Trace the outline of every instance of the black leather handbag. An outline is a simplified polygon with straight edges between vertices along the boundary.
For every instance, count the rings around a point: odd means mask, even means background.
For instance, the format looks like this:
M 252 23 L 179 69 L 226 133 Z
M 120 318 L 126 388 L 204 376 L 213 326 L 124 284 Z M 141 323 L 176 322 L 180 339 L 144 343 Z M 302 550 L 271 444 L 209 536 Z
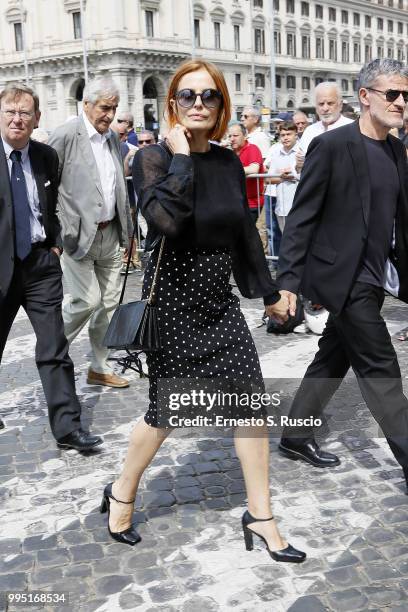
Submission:
M 103 341 L 104 346 L 111 349 L 142 352 L 146 353 L 160 350 L 161 346 L 156 303 L 156 290 L 160 263 L 165 241 L 164 236 L 162 238 L 154 275 L 148 299 L 122 304 L 126 286 L 134 239 L 133 235 L 126 268 L 126 273 L 118 306 L 113 315 Z

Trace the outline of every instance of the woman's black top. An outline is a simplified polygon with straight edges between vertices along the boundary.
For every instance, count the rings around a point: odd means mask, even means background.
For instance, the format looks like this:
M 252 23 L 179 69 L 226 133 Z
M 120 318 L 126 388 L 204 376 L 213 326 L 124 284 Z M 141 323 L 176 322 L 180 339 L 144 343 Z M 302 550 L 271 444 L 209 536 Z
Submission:
M 247 206 L 245 173 L 239 158 L 230 150 L 211 144 L 211 149 L 204 153 L 193 153 L 189 156 L 181 154 L 170 155 L 166 147 L 159 145 L 152 145 L 135 153 L 132 171 L 140 209 L 148 224 L 149 229 L 146 248 L 152 248 L 159 236 L 164 235 L 171 249 L 182 250 L 194 248 L 225 249 L 231 252 L 233 274 L 242 295 L 249 298 L 263 297 L 265 304 L 274 304 L 280 297 L 276 285 L 272 279 L 266 261 L 259 235 Z

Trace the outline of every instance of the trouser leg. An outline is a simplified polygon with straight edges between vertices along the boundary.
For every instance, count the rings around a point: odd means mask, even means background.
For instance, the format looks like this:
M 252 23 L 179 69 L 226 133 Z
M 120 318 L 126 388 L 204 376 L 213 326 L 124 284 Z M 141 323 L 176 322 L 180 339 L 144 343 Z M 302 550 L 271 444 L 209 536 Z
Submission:
M 61 310 L 62 296 L 61 268 L 57 255 L 44 249 L 35 252 L 31 266 L 24 267 L 24 295 L 22 304 L 26 311 L 36 335 L 36 345 L 35 354 L 36 362 L 48 407 L 49 419 L 54 438 L 59 439 L 80 428 L 80 420 L 81 408 L 76 394 L 73 363 L 68 354 L 68 343 L 64 333 L 64 327 Z
M 265 211 L 264 207 L 263 207 L 260 213 L 257 221 L 256 224 L 261 240 L 263 248 L 265 254 L 267 254 L 268 250 L 268 243 L 266 225 Z
M 271 200 L 271 196 L 265 194 L 264 199 L 265 222 L 266 226 L 268 243 L 268 255 L 274 255 L 273 251 L 272 234 L 272 215 Z
M 18 269 L 15 272 L 6 296 L 2 299 L 0 299 L 0 364 L 1 362 L 3 353 L 11 327 L 16 316 L 22 300 L 22 293 L 21 274 Z
M 276 207 L 276 197 L 271 197 L 272 213 L 272 225 L 273 243 L 274 255 L 279 256 L 280 245 L 282 237 L 282 233 L 279 227 L 275 211 Z
M 75 260 L 64 252 L 62 256 L 62 261 L 64 288 L 63 317 L 65 329 L 65 333 L 69 343 L 73 341 L 89 320 L 100 301 L 100 293 L 94 269 L 94 257 L 90 251 L 82 260 Z
M 403 392 L 400 370 L 396 353 L 385 323 L 380 313 L 384 297 L 382 288 L 363 283 L 356 283 L 350 295 L 350 304 L 336 320 L 336 326 L 344 341 L 344 345 L 364 399 L 371 413 L 383 431 L 397 461 L 404 467 L 408 467 L 408 401 Z
M 333 316 L 329 315 L 325 328 L 318 344 L 319 349 L 307 370 L 293 401 L 289 415 L 290 419 L 320 418 L 327 404 L 340 385 L 349 368 L 350 363 L 334 323 Z M 313 427 L 286 427 L 283 433 L 284 438 L 296 437 L 301 438 L 313 438 Z
M 91 369 L 95 372 L 102 373 L 111 373 L 112 369 L 107 360 L 110 351 L 103 345 L 103 340 L 115 309 L 119 302 L 121 287 L 121 281 L 120 272 L 122 264 L 116 225 L 112 223 L 103 231 L 100 250 L 94 264 L 94 270 L 100 294 L 100 300 L 92 315 L 89 326 L 89 336 L 91 341 L 92 353 Z

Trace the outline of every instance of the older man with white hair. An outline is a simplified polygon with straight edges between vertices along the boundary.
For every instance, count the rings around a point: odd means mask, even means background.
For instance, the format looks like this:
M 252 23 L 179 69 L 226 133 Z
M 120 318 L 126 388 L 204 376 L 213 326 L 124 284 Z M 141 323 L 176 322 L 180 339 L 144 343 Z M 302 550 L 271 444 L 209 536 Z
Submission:
M 103 345 L 103 339 L 120 295 L 121 246 L 127 247 L 133 231 L 118 137 L 110 129 L 119 101 L 119 90 L 111 79 L 96 79 L 86 86 L 83 97 L 83 112 L 81 116 L 57 128 L 50 138 L 49 144 L 57 151 L 59 159 L 59 181 L 58 204 L 60 220 L 62 228 L 64 281 L 67 292 L 63 307 L 63 315 L 67 340 L 71 342 L 89 320 L 89 334 L 92 351 L 92 358 L 87 380 L 88 384 L 104 385 L 112 387 L 128 387 L 128 381 L 116 375 L 107 360 L 109 352 Z
M 270 146 L 270 139 L 266 133 L 262 129 L 260 124 L 261 118 L 261 114 L 259 108 L 252 106 L 246 106 L 243 110 L 241 116 L 241 122 L 247 131 L 247 139 L 248 143 L 255 145 L 261 150 L 262 157 L 264 160 L 268 153 Z
M 299 143 L 297 157 L 297 164 L 296 168 L 299 172 L 303 165 L 305 155 L 313 138 L 327 131 L 341 127 L 353 121 L 354 120 L 344 117 L 341 113 L 343 104 L 341 90 L 336 82 L 326 81 L 317 85 L 315 89 L 315 100 L 316 110 L 319 120 L 305 129 Z

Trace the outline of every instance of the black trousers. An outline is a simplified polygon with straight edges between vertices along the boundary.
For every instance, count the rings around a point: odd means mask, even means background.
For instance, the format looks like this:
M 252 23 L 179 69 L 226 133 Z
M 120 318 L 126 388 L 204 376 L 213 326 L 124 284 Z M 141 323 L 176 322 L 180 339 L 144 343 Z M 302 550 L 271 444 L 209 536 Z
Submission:
M 11 327 L 20 306 L 24 308 L 33 327 L 36 337 L 35 359 L 48 407 L 50 425 L 55 438 L 59 439 L 80 428 L 80 419 L 81 407 L 76 394 L 73 364 L 68 353 L 68 343 L 65 336 L 61 308 L 63 295 L 62 286 L 62 273 L 58 256 L 47 249 L 41 247 L 32 251 L 22 263 L 16 259 L 13 278 L 6 296 L 0 302 L 0 362 Z
M 341 383 L 350 366 L 356 375 L 359 386 L 366 404 L 383 431 L 396 460 L 404 467 L 408 468 L 408 401 L 403 393 L 400 370 L 396 354 L 385 323 L 380 313 L 384 298 L 384 289 L 369 284 L 356 282 L 342 311 L 337 317 L 330 314 L 324 331 L 319 343 L 319 349 L 308 369 L 294 399 L 289 416 L 293 418 L 320 417 L 325 407 Z M 313 437 L 313 428 L 285 428 L 284 437 L 298 436 L 305 437 Z

